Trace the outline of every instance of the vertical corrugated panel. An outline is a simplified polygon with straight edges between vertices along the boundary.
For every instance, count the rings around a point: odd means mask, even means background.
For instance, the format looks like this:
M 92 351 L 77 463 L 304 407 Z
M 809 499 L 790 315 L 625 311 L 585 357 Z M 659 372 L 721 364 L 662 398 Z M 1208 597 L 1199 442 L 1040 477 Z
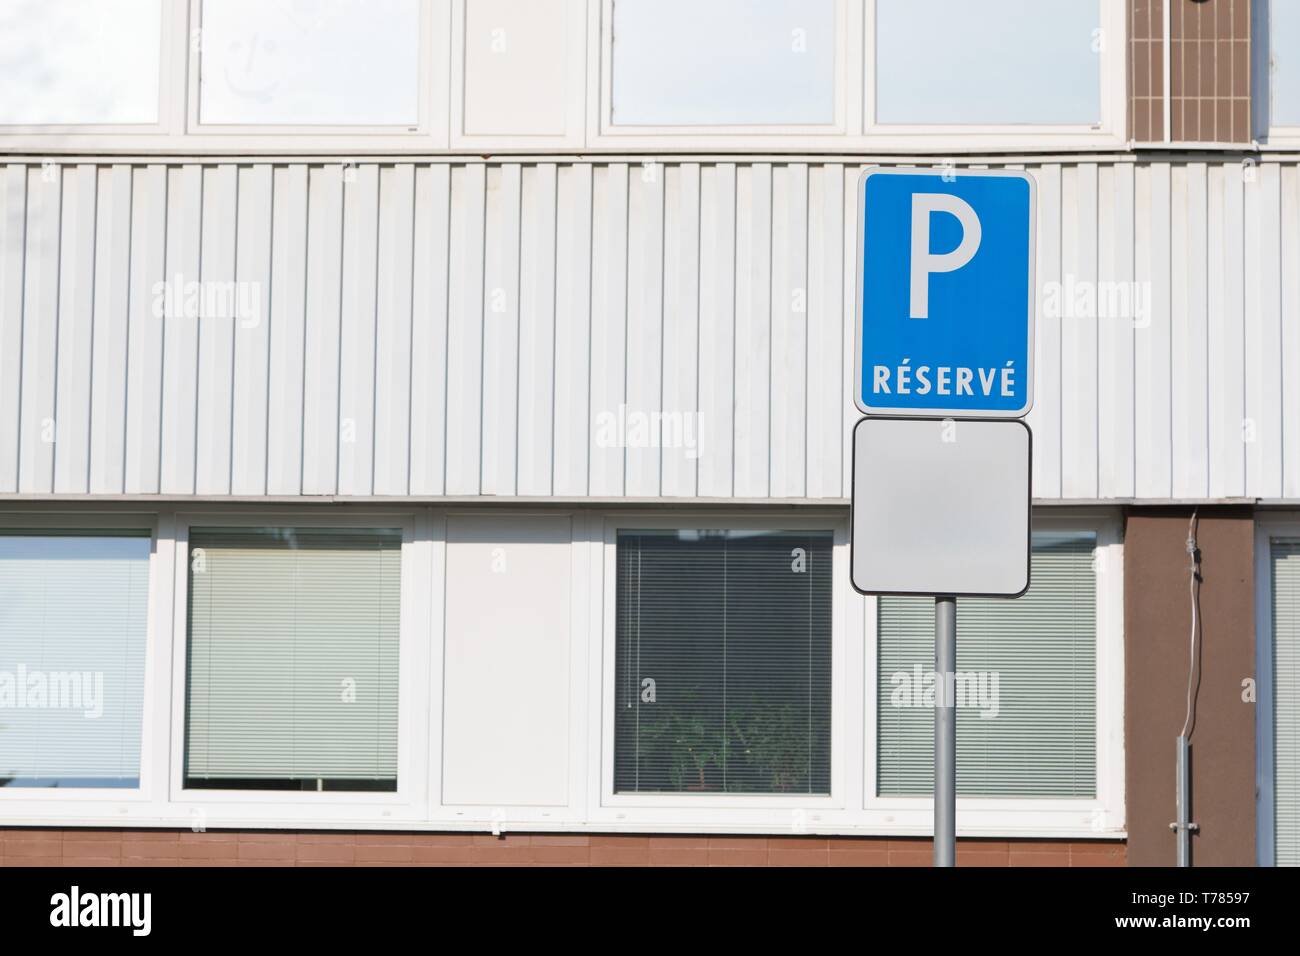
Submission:
M 0 492 L 15 493 L 18 489 L 18 474 L 21 412 L 20 404 L 23 363 L 22 344 L 26 233 L 28 207 L 27 196 L 28 169 L 21 164 L 8 164 L 0 178 Z
M 1061 427 L 1062 321 L 1058 309 L 1047 308 L 1045 298 L 1040 295 L 1036 306 L 1035 347 L 1035 403 L 1026 419 L 1034 434 L 1032 478 L 1033 495 L 1042 499 L 1061 496 Z M 1060 166 L 1048 165 L 1032 168 L 1037 180 L 1037 218 L 1036 283 L 1041 290 L 1049 283 L 1062 283 L 1062 172 Z
M 1098 290 L 1098 173 L 1096 164 L 1086 163 L 1067 170 L 1063 179 L 1062 268 L 1067 288 L 1092 288 L 1092 310 L 1069 310 L 1062 320 L 1060 361 L 1061 423 L 1061 496 L 1068 498 L 1093 498 L 1098 496 L 1098 348 L 1100 324 Z
M 1173 497 L 1198 497 L 1206 494 L 1209 469 L 1208 452 L 1209 383 L 1207 347 L 1207 270 L 1209 266 L 1207 231 L 1207 171 L 1204 163 L 1172 167 L 1173 203 L 1171 225 L 1172 244 L 1171 267 L 1171 386 Z
M 735 342 L 734 496 L 740 497 L 768 497 L 770 488 L 771 356 L 772 180 L 772 165 L 765 163 L 737 167 L 736 283 Z
M 306 327 L 304 351 L 302 492 L 309 495 L 334 493 L 336 486 L 340 428 L 339 401 L 340 334 L 342 300 L 343 208 L 344 172 L 339 165 L 312 169 L 309 174 L 307 249 Z
M 591 422 L 590 406 L 592 379 L 592 250 L 593 168 L 586 164 L 558 169 L 555 266 L 555 324 L 553 492 L 559 495 L 585 495 L 588 489 Z
M 54 492 L 64 494 L 84 493 L 88 490 L 89 456 L 91 363 L 94 325 L 95 251 L 97 172 L 93 165 L 83 164 L 64 169 L 58 292 L 58 314 L 54 446 Z
M 858 165 L 741 162 L 316 164 L 11 164 L 0 173 L 0 493 L 537 495 L 761 497 L 848 496 Z M 1300 284 L 1300 174 L 1294 164 L 1083 163 L 1037 164 L 1040 289 L 1060 283 L 1055 309 L 1040 296 L 1036 319 L 1035 494 L 1042 498 L 1300 496 Z M 220 294 L 235 313 L 195 313 Z
M 124 485 L 127 408 L 128 338 L 131 293 L 132 169 L 126 165 L 98 168 L 98 202 L 95 244 L 94 328 L 93 333 L 89 432 L 90 450 L 88 490 L 92 493 L 118 493 Z
M 1207 251 L 1206 290 L 1208 305 L 1206 312 L 1207 340 L 1209 475 L 1210 494 L 1217 497 L 1238 496 L 1245 493 L 1245 448 L 1251 425 L 1246 419 L 1243 354 L 1245 320 L 1243 294 L 1243 219 L 1244 211 L 1241 166 L 1213 166 L 1208 169 Z M 1259 193 L 1252 188 L 1250 195 L 1253 206 Z
M 641 166 L 628 180 L 626 346 L 625 372 L 627 416 L 624 493 L 631 496 L 656 496 L 660 494 L 660 442 L 651 416 L 664 409 L 662 386 L 663 381 L 664 291 L 664 166 L 652 161 Z
M 708 166 L 702 171 L 700 202 L 699 331 L 699 400 L 702 452 L 698 462 L 698 494 L 702 496 L 730 497 L 734 486 L 735 344 L 737 291 L 736 250 L 737 174 L 734 162 Z
M 269 389 L 271 369 L 270 354 L 273 211 L 273 170 L 268 164 L 240 168 L 238 180 L 238 213 L 235 267 L 235 315 L 231 323 L 234 341 L 231 434 L 230 491 L 237 495 L 263 495 L 267 490 Z
M 1133 286 L 1135 262 L 1134 215 L 1134 169 L 1132 165 L 1104 166 L 1098 172 L 1098 278 L 1108 292 L 1108 301 L 1129 302 L 1132 311 L 1116 313 L 1108 307 L 1106 315 L 1099 320 L 1097 335 L 1097 431 L 1098 439 L 1097 462 L 1099 497 L 1130 497 L 1135 494 L 1134 443 L 1135 426 L 1134 391 L 1134 346 L 1139 324 L 1146 330 L 1143 314 L 1150 301 L 1149 292 Z
M 712 432 L 701 432 L 696 413 L 699 408 L 700 203 L 700 166 L 694 162 L 665 169 L 667 201 L 665 213 L 663 349 L 663 409 L 670 417 L 663 434 L 661 492 L 665 496 L 695 496 L 697 485 L 697 461 L 709 449 L 699 442 L 703 433 L 712 438 Z
M 345 495 L 368 495 L 372 493 L 375 438 L 376 349 L 379 242 L 379 169 L 375 164 L 363 164 L 346 172 L 344 182 L 344 215 L 339 366 L 339 419 L 337 493 Z
M 478 494 L 480 490 L 483 362 L 484 254 L 486 187 L 486 167 L 479 164 L 453 168 L 451 176 L 450 234 L 447 355 L 446 493 L 452 495 Z
M 481 485 L 470 493 L 515 495 L 517 461 L 519 389 L 519 327 L 520 323 L 519 282 L 522 174 L 518 163 L 487 169 L 485 246 L 484 251 L 486 307 L 483 314 L 482 353 L 482 462 Z
M 304 382 L 307 317 L 307 283 L 309 180 L 306 166 L 277 167 L 273 174 L 271 248 L 268 330 L 269 339 L 268 400 L 266 435 L 266 492 L 275 495 L 300 494 L 303 482 Z
M 589 476 L 588 493 L 594 496 L 624 495 L 624 471 L 625 451 L 618 431 L 626 416 L 627 312 L 629 170 L 626 164 L 613 164 L 595 168 L 593 183 L 592 218 L 590 369 Z
M 152 494 L 160 491 L 163 384 L 164 380 L 165 328 L 154 312 L 155 290 L 161 291 L 166 274 L 168 195 L 168 169 L 160 164 L 133 170 L 130 218 L 130 249 L 128 342 L 126 372 L 125 476 L 122 491 L 129 494 Z
M 815 498 L 836 497 L 849 494 L 841 480 L 844 419 L 856 418 L 847 411 L 852 406 L 844 401 L 846 385 L 837 372 L 841 366 L 845 300 L 843 259 L 840 246 L 845 216 L 842 168 L 837 165 L 814 166 L 809 175 L 806 324 L 807 354 L 802 373 L 806 380 L 806 495 Z
M 555 163 L 523 168 L 519 293 L 517 494 L 548 495 L 552 489 L 554 469 L 555 348 L 557 168 Z
M 1246 167 L 1251 175 L 1247 177 L 1244 262 L 1245 270 L 1245 343 L 1244 368 L 1250 371 L 1245 377 L 1246 488 L 1251 496 L 1282 497 L 1283 349 L 1281 299 L 1282 268 L 1281 247 L 1281 170 L 1275 163 L 1261 167 Z M 1295 272 L 1295 265 L 1285 271 Z
M 1282 421 L 1281 449 L 1282 495 L 1286 497 L 1300 497 L 1300 268 L 1296 267 L 1300 259 L 1300 169 L 1292 165 L 1281 166 L 1280 258 L 1281 360 L 1282 376 L 1279 409 Z
M 1137 496 L 1147 498 L 1168 497 L 1172 491 L 1171 339 L 1174 316 L 1171 295 L 1172 219 L 1172 200 L 1171 165 L 1162 163 L 1138 167 L 1135 172 L 1135 281 L 1150 288 L 1152 305 L 1149 323 L 1134 340 L 1135 411 L 1135 484 Z
M 193 494 L 195 489 L 195 459 L 199 345 L 198 320 L 180 315 L 167 317 L 167 301 L 157 302 L 159 294 L 178 303 L 184 302 L 185 284 L 197 281 L 200 274 L 200 248 L 203 213 L 203 169 L 195 164 L 168 169 L 165 269 L 155 294 L 150 314 L 163 328 L 162 388 L 159 491 L 164 494 Z M 168 297 L 163 282 L 175 289 Z M 215 440 L 215 436 L 205 436 L 205 441 Z
M 373 493 L 381 495 L 403 495 L 408 493 L 410 438 L 411 375 L 424 373 L 423 363 L 416 365 L 412 354 L 414 222 L 414 168 L 407 163 L 380 170 L 380 188 L 375 370 L 374 389 L 374 456 Z
M 194 492 L 201 495 L 222 495 L 230 493 L 233 432 L 234 371 L 235 339 L 238 326 L 231 309 L 221 307 L 215 302 L 221 288 L 236 288 L 236 261 L 239 196 L 238 166 L 226 164 L 202 169 L 202 219 L 199 275 L 203 286 L 200 294 L 204 307 L 198 318 L 198 372 Z M 171 327 L 196 321 L 191 316 L 168 318 Z
M 28 200 L 24 255 L 26 267 L 22 304 L 23 325 L 21 343 L 23 369 L 21 377 L 18 492 L 32 494 L 48 494 L 53 488 L 54 446 L 56 427 L 58 296 L 60 256 L 60 223 L 63 169 L 53 166 L 45 168 L 33 167 L 28 170 L 27 195 Z
M 415 204 L 412 299 L 410 493 L 420 495 L 441 494 L 444 487 L 445 472 L 447 372 L 448 287 L 450 168 L 444 165 L 417 168 L 415 175 Z

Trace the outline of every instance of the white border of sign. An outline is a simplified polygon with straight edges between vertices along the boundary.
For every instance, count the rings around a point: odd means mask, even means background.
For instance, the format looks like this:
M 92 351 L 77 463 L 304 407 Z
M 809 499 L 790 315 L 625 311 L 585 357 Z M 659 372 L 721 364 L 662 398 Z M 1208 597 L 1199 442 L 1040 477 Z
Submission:
M 926 167 L 893 167 L 869 166 L 860 174 L 857 192 L 857 257 L 855 261 L 855 342 L 853 400 L 858 410 L 867 415 L 882 417 L 929 417 L 963 419 L 1021 419 L 1030 411 L 1034 401 L 1036 252 L 1037 186 L 1035 177 L 1027 170 L 994 169 L 984 170 Z M 1026 402 L 1022 408 L 1010 411 L 915 408 L 874 408 L 865 404 L 862 395 L 864 246 L 866 222 L 865 191 L 867 180 L 872 175 L 948 175 L 958 178 L 979 176 L 1023 179 L 1029 185 L 1029 239 L 1027 252 L 1028 262 Z

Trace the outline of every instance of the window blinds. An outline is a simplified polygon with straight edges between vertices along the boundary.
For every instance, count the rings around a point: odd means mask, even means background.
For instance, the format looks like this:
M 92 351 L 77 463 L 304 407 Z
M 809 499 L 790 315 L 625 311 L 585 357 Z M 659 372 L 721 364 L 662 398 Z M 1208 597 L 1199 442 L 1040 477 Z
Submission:
M 1273 539 L 1271 549 L 1272 578 L 1274 754 L 1274 862 L 1278 865 L 1300 865 L 1300 539 Z
M 186 786 L 285 789 L 396 789 L 397 766 L 401 532 L 396 530 L 297 529 L 192 529 L 191 536 L 186 752 Z
M 626 531 L 617 536 L 615 780 L 616 791 L 664 792 L 828 793 L 830 773 L 832 536 L 830 532 Z
M 147 634 L 150 539 L 147 533 L 99 535 L 82 531 L 32 533 L 0 532 L 0 786 L 138 787 L 142 728 L 143 681 Z
M 1093 797 L 1096 790 L 1096 593 L 1093 557 L 1096 542 L 1094 533 L 1039 534 L 1033 536 L 1030 591 L 1017 600 L 960 599 L 957 608 L 957 668 L 984 684 L 969 683 L 967 701 L 958 698 L 957 749 L 957 786 L 960 795 L 1002 797 Z M 932 671 L 934 664 L 934 603 L 932 598 L 880 597 L 878 605 L 878 708 L 879 712 L 878 791 L 881 795 L 929 795 L 933 788 L 933 700 L 912 693 L 916 675 Z M 992 675 L 997 675 L 995 712 L 988 700 L 994 697 Z

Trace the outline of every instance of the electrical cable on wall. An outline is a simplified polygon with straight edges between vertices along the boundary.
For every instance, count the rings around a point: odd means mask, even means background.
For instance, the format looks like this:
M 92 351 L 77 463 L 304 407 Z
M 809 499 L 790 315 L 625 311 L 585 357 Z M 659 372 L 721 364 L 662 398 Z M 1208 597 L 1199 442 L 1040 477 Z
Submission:
M 1189 654 L 1185 720 L 1180 736 L 1188 737 L 1192 727 L 1194 679 L 1197 670 L 1196 663 L 1197 640 L 1199 625 L 1199 589 L 1201 578 L 1200 569 L 1201 557 L 1196 535 L 1198 513 L 1194 508 L 1189 524 L 1186 549 L 1191 561 L 1189 568 L 1190 575 L 1189 588 L 1191 607 L 1191 625 L 1189 643 Z
M 1191 560 L 1189 568 L 1189 593 L 1191 605 L 1191 625 L 1190 629 L 1186 712 L 1184 724 L 1176 743 L 1176 820 L 1169 825 L 1176 835 L 1177 866 L 1191 867 L 1191 834 L 1200 828 L 1191 819 L 1191 780 L 1189 736 L 1194 726 L 1194 707 L 1197 667 L 1198 632 L 1200 628 L 1199 601 L 1201 554 L 1197 540 L 1197 524 L 1198 512 L 1194 508 L 1189 524 L 1185 549 Z

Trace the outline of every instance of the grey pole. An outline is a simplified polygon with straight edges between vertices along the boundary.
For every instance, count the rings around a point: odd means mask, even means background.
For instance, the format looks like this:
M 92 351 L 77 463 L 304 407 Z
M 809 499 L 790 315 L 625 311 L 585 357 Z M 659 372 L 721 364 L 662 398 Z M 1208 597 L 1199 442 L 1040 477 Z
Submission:
M 956 712 L 955 689 L 956 654 L 956 601 L 954 596 L 935 596 L 935 671 L 939 682 L 934 720 L 934 867 L 955 867 L 956 763 Z
M 1170 826 L 1176 831 L 1177 843 L 1177 867 L 1191 867 L 1191 834 L 1197 830 L 1197 825 L 1191 821 L 1190 806 L 1190 775 L 1189 742 L 1187 736 L 1179 736 L 1177 740 L 1176 761 L 1176 799 L 1177 821 Z

